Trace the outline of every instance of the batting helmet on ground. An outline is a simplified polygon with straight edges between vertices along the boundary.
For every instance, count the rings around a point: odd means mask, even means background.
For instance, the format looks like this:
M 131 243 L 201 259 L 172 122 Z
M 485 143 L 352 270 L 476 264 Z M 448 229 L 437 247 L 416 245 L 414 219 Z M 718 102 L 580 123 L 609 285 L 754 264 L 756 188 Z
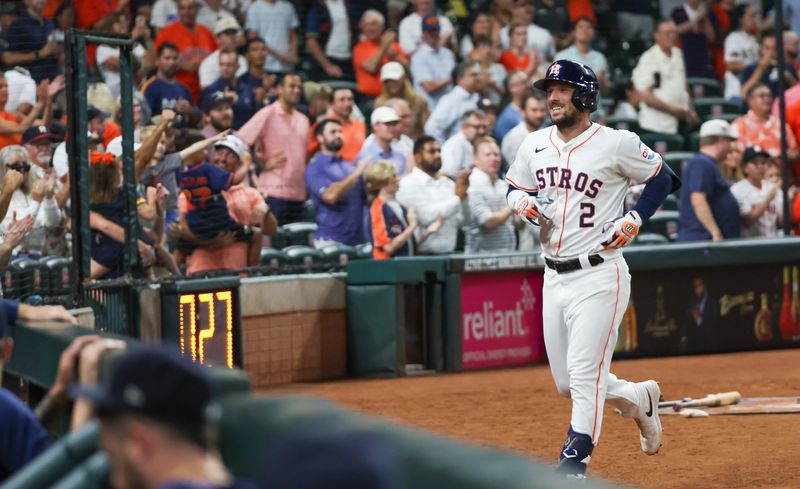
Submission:
M 552 81 L 556 81 L 568 84 L 576 88 L 572 97 L 573 103 L 578 110 L 588 112 L 592 112 L 597 109 L 599 97 L 599 83 L 596 75 L 590 67 L 582 63 L 569 60 L 556 60 L 548 67 L 546 77 L 535 82 L 533 87 L 546 92 L 548 84 Z

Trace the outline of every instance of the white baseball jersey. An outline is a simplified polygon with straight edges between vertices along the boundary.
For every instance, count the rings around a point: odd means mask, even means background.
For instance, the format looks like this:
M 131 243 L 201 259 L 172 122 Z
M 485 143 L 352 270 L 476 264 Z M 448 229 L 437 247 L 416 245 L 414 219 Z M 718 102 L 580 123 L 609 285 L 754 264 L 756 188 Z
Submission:
M 742 223 L 741 237 L 780 237 L 779 226 L 783 213 L 783 193 L 778 192 L 760 218 L 749 226 Z M 752 211 L 754 207 L 765 201 L 774 185 L 773 183 L 766 180 L 762 181 L 761 189 L 756 187 L 746 179 L 737 182 L 731 186 L 731 191 L 739 204 L 741 215 L 747 214 Z
M 625 194 L 629 186 L 647 182 L 659 172 L 662 164 L 662 157 L 643 144 L 637 135 L 628 131 L 615 129 L 592 123 L 586 131 L 566 143 L 559 138 L 557 128 L 553 126 L 531 133 L 524 139 L 506 176 L 506 182 L 522 191 L 537 192 L 539 196 L 552 199 L 553 203 L 539 209 L 551 220 L 538 219 L 542 224 L 541 241 L 545 255 L 552 258 L 572 258 L 583 254 L 597 252 L 603 239 L 603 224 L 622 215 Z M 622 250 L 610 250 L 602 253 L 605 257 L 620 254 Z

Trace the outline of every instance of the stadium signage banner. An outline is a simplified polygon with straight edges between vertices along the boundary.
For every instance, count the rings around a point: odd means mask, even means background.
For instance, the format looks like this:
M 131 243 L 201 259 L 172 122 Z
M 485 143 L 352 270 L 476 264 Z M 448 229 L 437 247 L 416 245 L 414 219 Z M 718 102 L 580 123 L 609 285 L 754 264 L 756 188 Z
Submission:
M 544 360 L 544 347 L 542 333 L 542 307 L 541 303 L 543 274 L 541 270 L 464 274 L 461 278 L 461 313 L 463 366 L 465 370 L 535 363 Z
M 706 353 L 800 346 L 800 266 L 796 263 L 749 265 L 734 267 L 685 268 L 652 272 L 632 272 L 632 300 L 620 326 L 615 356 L 670 355 L 685 353 Z

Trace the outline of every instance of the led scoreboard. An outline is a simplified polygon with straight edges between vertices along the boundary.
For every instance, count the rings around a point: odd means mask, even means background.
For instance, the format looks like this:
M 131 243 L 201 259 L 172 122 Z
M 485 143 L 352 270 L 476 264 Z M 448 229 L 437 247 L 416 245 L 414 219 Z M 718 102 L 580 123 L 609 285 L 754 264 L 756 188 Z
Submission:
M 182 355 L 202 364 L 231 367 L 242 365 L 241 350 L 241 326 L 239 296 L 239 280 L 236 276 L 206 279 L 181 281 L 161 285 L 161 297 L 162 335 L 165 340 L 179 344 Z

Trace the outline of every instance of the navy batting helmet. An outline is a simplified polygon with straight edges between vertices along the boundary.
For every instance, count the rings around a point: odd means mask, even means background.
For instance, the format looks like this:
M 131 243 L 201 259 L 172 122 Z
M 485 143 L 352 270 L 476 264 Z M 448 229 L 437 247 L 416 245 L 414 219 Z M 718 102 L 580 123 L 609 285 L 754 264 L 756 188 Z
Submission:
M 597 109 L 599 97 L 599 83 L 596 75 L 590 67 L 582 63 L 569 60 L 556 60 L 548 67 L 546 77 L 535 82 L 534 87 L 545 92 L 550 81 L 557 81 L 565 83 L 575 87 L 572 99 L 573 103 L 578 110 L 588 112 L 592 112 Z

